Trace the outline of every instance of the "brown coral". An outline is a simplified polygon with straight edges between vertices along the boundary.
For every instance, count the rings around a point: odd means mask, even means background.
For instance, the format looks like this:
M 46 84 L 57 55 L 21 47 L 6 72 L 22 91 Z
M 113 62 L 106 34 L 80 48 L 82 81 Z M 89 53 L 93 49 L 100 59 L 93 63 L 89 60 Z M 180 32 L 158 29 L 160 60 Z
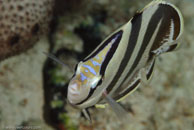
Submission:
M 51 19 L 54 0 L 0 0 L 0 60 L 4 59 L 5 58 L 19 53 L 29 48 L 37 41 L 41 34 L 42 34 L 48 31 L 48 25 Z

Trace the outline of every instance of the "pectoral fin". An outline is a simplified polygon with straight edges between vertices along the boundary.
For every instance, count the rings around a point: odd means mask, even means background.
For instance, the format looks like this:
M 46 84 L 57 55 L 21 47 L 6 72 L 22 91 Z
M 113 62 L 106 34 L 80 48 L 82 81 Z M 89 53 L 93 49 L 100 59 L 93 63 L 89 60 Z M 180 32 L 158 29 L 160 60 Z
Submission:
M 103 94 L 106 101 L 111 107 L 112 109 L 116 114 L 119 119 L 123 122 L 130 121 L 128 120 L 129 118 L 129 113 L 128 115 L 127 111 L 125 111 L 123 107 L 120 105 L 113 99 L 107 94 L 104 92 Z
M 43 52 L 43 53 L 56 62 L 60 64 L 65 67 L 66 67 L 70 70 L 73 70 L 71 68 L 60 60 L 54 55 L 50 53 Z
M 91 124 L 92 122 L 91 117 L 89 112 L 87 108 L 85 109 L 83 109 L 82 112 L 86 119 L 90 121 Z

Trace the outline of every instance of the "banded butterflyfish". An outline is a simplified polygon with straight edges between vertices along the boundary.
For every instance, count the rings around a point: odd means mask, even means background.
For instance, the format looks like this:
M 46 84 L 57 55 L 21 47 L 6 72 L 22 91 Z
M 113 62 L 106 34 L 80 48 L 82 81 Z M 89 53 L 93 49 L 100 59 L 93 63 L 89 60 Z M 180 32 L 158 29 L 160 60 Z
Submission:
M 175 50 L 178 46 L 178 41 L 183 31 L 183 19 L 181 14 L 179 10 L 173 5 L 167 2 L 163 1 L 154 1 L 149 4 L 142 10 L 135 14 L 129 21 L 114 32 L 110 35 L 88 56 L 77 64 L 76 70 L 74 75 L 69 83 L 68 87 L 68 91 L 67 98 L 70 104 L 78 108 L 83 110 L 87 117 L 89 118 L 85 109 L 91 106 L 95 106 L 99 107 L 107 103 L 111 106 L 118 116 L 122 118 L 128 115 L 125 111 L 117 102 L 124 98 L 132 92 L 137 89 L 141 81 L 145 81 L 149 80 L 152 74 L 154 67 L 155 60 L 157 56 L 163 53 L 168 52 Z

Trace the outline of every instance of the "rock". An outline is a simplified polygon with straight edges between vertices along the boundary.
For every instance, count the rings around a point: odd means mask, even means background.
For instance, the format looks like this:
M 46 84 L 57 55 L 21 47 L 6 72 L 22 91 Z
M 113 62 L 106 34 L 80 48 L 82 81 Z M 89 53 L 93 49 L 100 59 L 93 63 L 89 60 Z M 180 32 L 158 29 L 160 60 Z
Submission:
M 42 53 L 43 51 L 46 52 L 48 51 L 49 45 L 47 40 L 41 39 L 33 48 L 20 55 L 16 57 L 12 57 L 1 62 L 0 67 L 0 99 L 1 97 L 0 104 L 0 123 L 1 129 L 6 129 L 6 127 L 12 127 L 21 126 L 22 122 L 25 122 L 31 120 L 36 120 L 41 123 L 37 127 L 48 130 L 42 116 L 43 112 L 42 108 L 44 103 L 43 90 L 42 73 L 42 69 L 47 56 Z

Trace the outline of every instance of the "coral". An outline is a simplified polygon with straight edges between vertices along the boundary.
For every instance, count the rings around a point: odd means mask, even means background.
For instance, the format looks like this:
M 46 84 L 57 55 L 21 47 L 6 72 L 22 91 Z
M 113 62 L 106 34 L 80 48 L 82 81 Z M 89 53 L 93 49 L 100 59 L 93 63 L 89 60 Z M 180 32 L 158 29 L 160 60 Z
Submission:
M 52 17 L 52 8 L 54 4 L 54 0 L 32 0 L 34 1 L 28 0 L 3 0 L 5 1 L 0 1 L 0 29 L 1 27 L 0 34 L 0 60 L 5 59 L 5 58 L 19 53 L 31 47 L 39 38 L 41 34 L 43 34 L 48 31 L 48 25 Z

